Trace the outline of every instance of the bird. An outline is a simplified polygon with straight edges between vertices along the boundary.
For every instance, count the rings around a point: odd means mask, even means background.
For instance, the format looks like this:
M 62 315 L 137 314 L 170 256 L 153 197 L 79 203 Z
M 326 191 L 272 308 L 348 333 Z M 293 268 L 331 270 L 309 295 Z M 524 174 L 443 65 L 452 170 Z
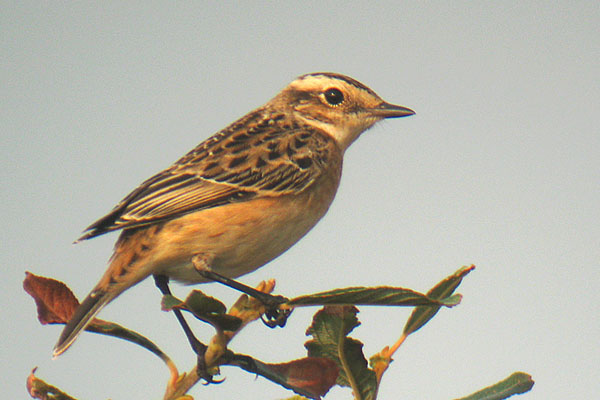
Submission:
M 163 276 L 188 284 L 204 283 L 210 281 L 198 272 L 198 265 L 228 278 L 236 278 L 256 270 L 283 253 L 304 236 L 325 215 L 336 194 L 341 177 L 343 156 L 347 148 L 365 131 L 381 120 L 415 115 L 412 109 L 386 102 L 371 89 L 353 78 L 338 73 L 318 72 L 299 76 L 266 104 L 247 114 L 207 139 L 166 169 L 146 180 L 122 200 L 105 216 L 90 225 L 76 243 L 114 231 L 121 231 L 105 273 L 80 305 L 64 328 L 54 349 L 55 357 L 67 350 L 103 307 L 125 291 L 150 276 Z

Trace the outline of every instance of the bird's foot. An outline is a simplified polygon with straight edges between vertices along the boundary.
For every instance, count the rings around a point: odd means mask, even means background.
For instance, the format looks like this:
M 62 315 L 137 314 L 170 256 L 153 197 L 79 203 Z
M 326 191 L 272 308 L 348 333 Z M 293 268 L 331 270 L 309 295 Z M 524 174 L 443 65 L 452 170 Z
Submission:
M 204 380 L 203 385 L 218 384 L 222 383 L 225 379 L 219 380 L 215 380 L 214 377 L 208 370 L 206 363 L 205 355 L 207 350 L 207 346 L 197 340 L 192 346 L 194 351 L 197 355 L 197 361 L 196 372 L 198 376 L 201 380 Z
M 265 293 L 230 278 L 224 276 L 213 271 L 210 267 L 206 257 L 200 254 L 193 257 L 192 262 L 197 272 L 203 277 L 208 280 L 218 282 L 248 295 L 258 300 L 265 305 L 266 310 L 263 316 L 267 318 L 261 318 L 266 325 L 272 328 L 285 326 L 287 319 L 291 313 L 292 309 L 281 309 L 280 305 L 286 303 L 290 300 L 283 296 Z
M 292 314 L 292 309 L 283 309 L 279 308 L 280 303 L 270 307 L 266 304 L 267 307 L 265 312 L 261 319 L 265 325 L 271 328 L 280 327 L 284 327 L 286 323 L 288 318 Z M 284 298 L 285 300 L 286 303 L 288 299 Z M 277 297 L 283 297 L 282 295 Z

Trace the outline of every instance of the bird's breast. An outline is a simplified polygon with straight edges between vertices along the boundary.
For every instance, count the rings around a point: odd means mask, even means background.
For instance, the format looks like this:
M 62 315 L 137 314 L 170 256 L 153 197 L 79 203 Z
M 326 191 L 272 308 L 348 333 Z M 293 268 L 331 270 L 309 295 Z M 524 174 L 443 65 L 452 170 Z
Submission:
M 299 194 L 257 198 L 251 200 L 212 208 L 189 214 L 166 223 L 155 241 L 157 249 L 152 258 L 153 270 L 167 275 L 174 279 L 188 283 L 206 282 L 195 271 L 190 261 L 194 255 L 201 254 L 215 272 L 233 278 L 249 273 L 260 267 L 283 253 L 305 235 L 325 214 L 334 198 L 339 183 L 340 173 L 336 170 Z

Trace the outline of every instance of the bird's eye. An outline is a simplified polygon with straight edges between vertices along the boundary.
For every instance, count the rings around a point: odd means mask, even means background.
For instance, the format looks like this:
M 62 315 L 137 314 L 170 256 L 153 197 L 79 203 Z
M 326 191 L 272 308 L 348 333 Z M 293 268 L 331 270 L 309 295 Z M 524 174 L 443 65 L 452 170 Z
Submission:
M 329 104 L 335 106 L 341 104 L 344 100 L 344 96 L 342 92 L 338 89 L 336 88 L 329 88 L 331 89 L 327 89 L 324 93 L 325 98 Z

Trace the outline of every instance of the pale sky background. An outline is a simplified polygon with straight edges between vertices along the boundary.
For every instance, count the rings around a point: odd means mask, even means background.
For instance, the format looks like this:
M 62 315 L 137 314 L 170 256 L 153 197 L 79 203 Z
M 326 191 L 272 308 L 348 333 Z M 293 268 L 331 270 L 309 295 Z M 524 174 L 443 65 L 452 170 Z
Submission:
M 384 122 L 363 135 L 347 152 L 343 180 L 331 210 L 313 231 L 286 254 L 241 281 L 252 285 L 271 276 L 278 280 L 278 293 L 291 296 L 353 285 L 396 285 L 424 291 L 463 265 L 478 265 L 459 289 L 464 303 L 451 310 L 442 310 L 428 326 L 407 340 L 384 377 L 380 399 L 449 399 L 469 394 L 518 370 L 530 373 L 537 384 L 525 399 L 591 399 L 600 394 L 600 319 L 598 314 L 600 274 L 600 4 L 596 1 L 544 2 L 378 2 L 246 3 L 237 6 L 195 2 L 107 2 L 60 5 L 56 2 L 2 1 L 0 16 L 0 79 L 2 246 L 1 388 L 4 399 L 26 398 L 25 379 L 35 365 L 39 377 L 82 399 L 161 399 L 168 372 L 155 356 L 134 345 L 107 337 L 85 333 L 66 354 L 52 362 L 50 354 L 62 327 L 43 327 L 37 322 L 34 303 L 21 287 L 25 270 L 65 281 L 82 299 L 101 277 L 117 234 L 110 234 L 76 246 L 71 244 L 85 227 L 100 217 L 145 179 L 166 167 L 204 139 L 268 100 L 298 75 L 322 70 L 347 74 L 370 86 L 387 101 L 414 108 L 417 116 Z M 173 357 L 182 372 L 193 366 L 194 359 L 173 316 L 160 311 L 160 295 L 149 279 L 116 300 L 99 315 L 146 334 Z M 245 330 L 230 346 L 270 363 L 304 357 L 305 331 L 316 308 L 296 311 L 285 329 L 271 330 L 259 323 Z M 280 399 L 294 393 L 235 368 L 222 368 L 225 384 L 195 387 L 191 393 L 197 399 Z M 351 334 L 364 342 L 367 357 L 396 340 L 411 309 L 362 307 L 359 317 L 363 324 Z M 199 288 L 230 303 L 238 294 L 212 283 Z M 327 399 L 349 399 L 352 392 L 336 387 Z M 212 330 L 195 323 L 199 337 L 208 338 Z M 189 288 L 176 286 L 176 293 L 184 297 Z

